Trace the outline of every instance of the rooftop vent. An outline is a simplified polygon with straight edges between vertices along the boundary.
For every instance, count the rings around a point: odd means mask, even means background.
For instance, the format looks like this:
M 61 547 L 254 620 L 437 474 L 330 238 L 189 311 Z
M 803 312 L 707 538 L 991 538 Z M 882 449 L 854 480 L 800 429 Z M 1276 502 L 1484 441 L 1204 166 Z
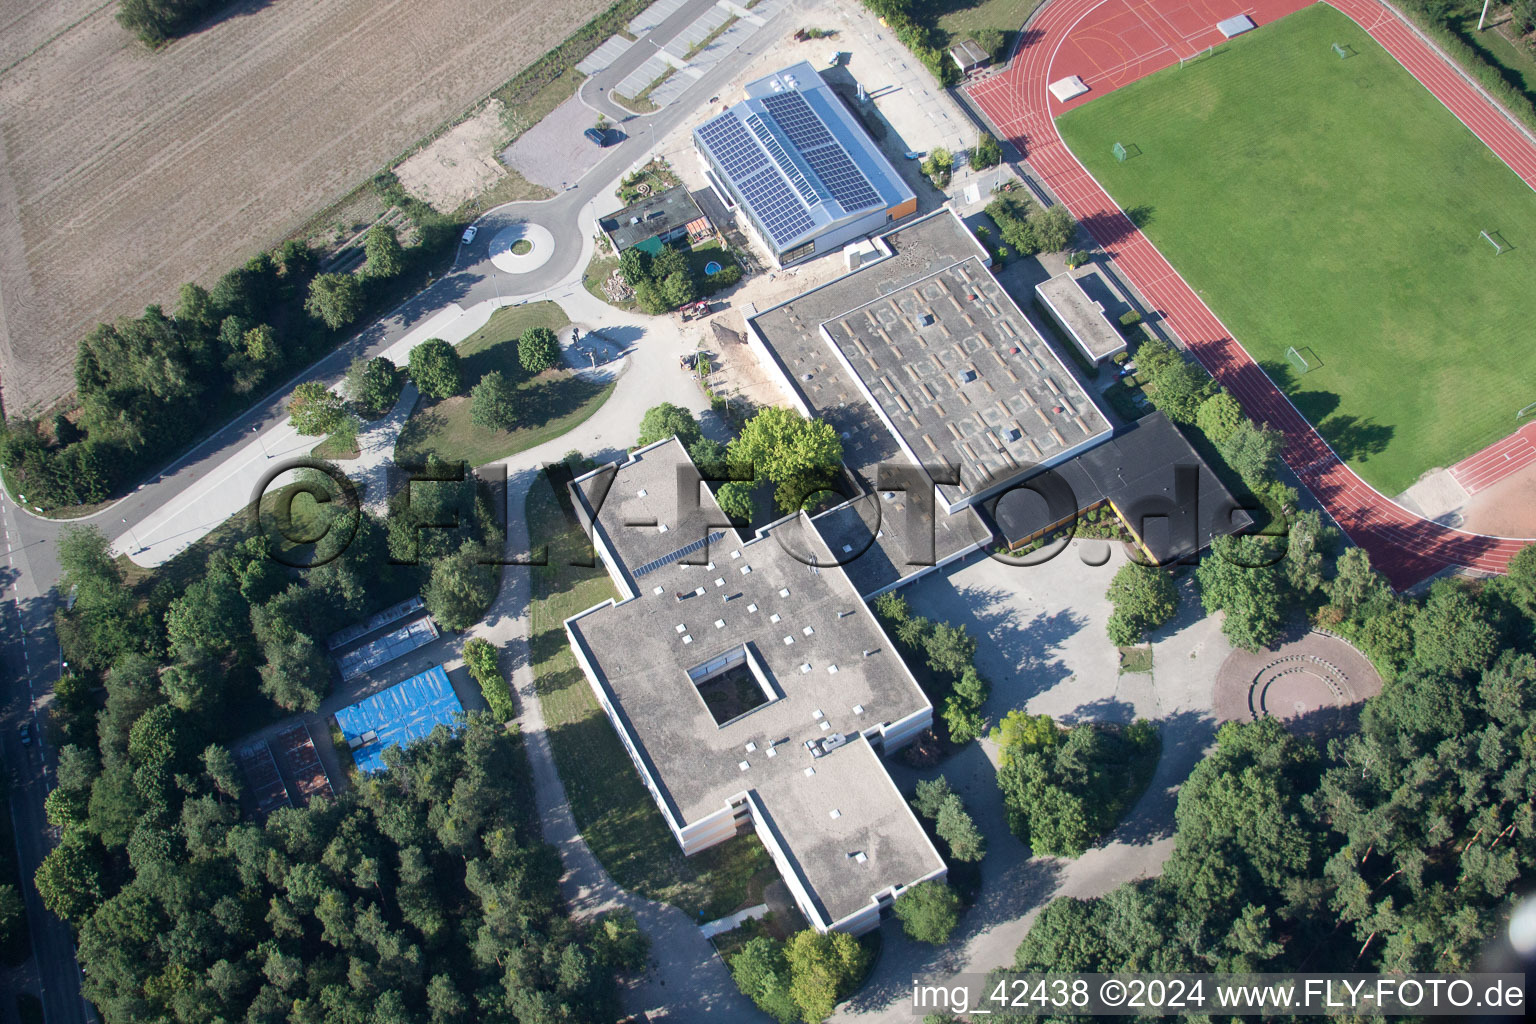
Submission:
M 1020 350 L 1018 346 L 1012 346 L 1010 349 L 1010 354 L 1019 354 Z
M 975 381 L 978 375 L 976 371 L 972 369 L 968 369 L 962 372 L 961 377 L 962 381 L 967 383 Z
M 834 820 L 841 817 L 841 813 L 839 809 L 833 808 L 829 813 L 829 817 Z
M 653 590 L 653 595 L 659 596 L 664 592 L 664 588 L 661 586 L 656 586 Z
M 856 715 L 863 715 L 865 708 L 860 704 L 855 704 L 852 709 Z
M 1022 433 L 1018 428 L 1010 428 L 1005 432 L 1005 436 L 1008 441 L 1016 441 L 1021 439 Z
M 766 756 L 770 758 L 776 757 L 776 748 L 770 746 L 766 752 Z
M 862 851 L 857 851 L 850 855 L 853 860 L 860 864 L 866 863 L 868 859 L 866 854 Z
M 935 320 L 934 316 L 929 313 L 919 314 L 918 321 L 921 326 L 928 326 L 933 324 Z
M 1062 406 L 1058 405 L 1053 406 L 1053 413 L 1060 414 L 1063 410 Z
M 637 497 L 644 498 L 648 496 L 648 490 L 641 488 L 637 493 Z
M 738 766 L 740 771 L 746 771 L 750 766 L 749 762 L 745 760 L 739 762 Z

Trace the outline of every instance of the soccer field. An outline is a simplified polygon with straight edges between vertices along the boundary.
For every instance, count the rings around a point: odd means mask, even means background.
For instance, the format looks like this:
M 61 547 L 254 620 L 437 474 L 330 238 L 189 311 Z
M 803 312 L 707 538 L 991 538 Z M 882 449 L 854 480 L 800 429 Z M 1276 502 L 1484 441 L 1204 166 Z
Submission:
M 1361 29 L 1333 8 L 1318 4 L 1232 41 L 1207 59 L 1163 71 L 1070 111 L 1056 122 L 1068 146 L 1345 460 L 1378 491 L 1395 496 L 1431 467 L 1448 466 L 1515 429 L 1517 409 L 1536 401 L 1536 294 L 1536 194 Z M 1306 353 L 1314 368 L 1299 375 L 1285 357 L 1291 345 Z M 1511 248 L 1500 256 L 1479 232 L 1497 232 Z M 1117 141 L 1131 154 L 1123 163 L 1111 153 Z M 1335 42 L 1353 54 L 1343 60 L 1331 48 Z

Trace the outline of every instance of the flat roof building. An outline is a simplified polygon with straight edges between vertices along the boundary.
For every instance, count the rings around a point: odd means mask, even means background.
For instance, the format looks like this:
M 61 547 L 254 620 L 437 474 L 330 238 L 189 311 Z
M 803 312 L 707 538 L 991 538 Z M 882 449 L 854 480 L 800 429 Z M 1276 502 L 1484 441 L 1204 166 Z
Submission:
M 599 220 L 599 226 L 612 243 L 616 254 L 637 247 L 653 254 L 659 253 L 663 245 L 684 237 L 692 241 L 702 240 L 715 235 L 715 228 L 696 203 L 685 186 L 676 186 L 647 197 Z
M 689 855 L 755 828 L 807 918 L 820 930 L 867 931 L 907 886 L 946 875 L 946 867 L 887 773 L 879 755 L 906 742 L 932 724 L 932 706 L 856 589 L 804 515 L 786 518 L 742 543 L 675 437 L 637 450 L 624 461 L 582 476 L 571 485 L 576 508 L 621 597 L 576 614 L 564 624 L 577 660 L 683 851 Z
M 1122 314 L 1131 310 L 1131 306 L 1095 265 L 1090 263 L 1037 284 L 1035 290 L 1039 303 L 1057 325 L 1093 365 L 1126 349 L 1127 343 L 1116 322 Z
M 786 266 L 838 248 L 916 211 L 916 195 L 811 63 L 803 62 L 747 84 L 744 99 L 693 130 L 693 142 L 710 180 L 729 193 L 728 204 L 737 207 L 779 267 Z
M 749 330 L 761 338 L 760 348 L 779 369 L 791 401 L 807 415 L 827 418 L 843 437 L 850 468 L 873 490 L 876 463 L 887 461 L 948 467 L 959 483 L 938 483 L 937 493 L 947 511 L 976 502 L 1037 467 L 1058 464 L 1110 436 L 1110 425 L 1086 391 L 992 275 L 987 255 L 958 217 L 946 208 L 879 237 L 885 256 L 822 286 L 747 318 Z

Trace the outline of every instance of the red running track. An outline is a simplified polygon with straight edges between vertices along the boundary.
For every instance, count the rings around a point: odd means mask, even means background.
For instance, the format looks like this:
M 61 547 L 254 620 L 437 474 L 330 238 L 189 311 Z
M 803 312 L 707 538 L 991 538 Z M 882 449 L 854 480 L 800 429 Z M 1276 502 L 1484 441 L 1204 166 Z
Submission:
M 1213 23 L 1236 14 L 1247 14 L 1262 26 L 1307 5 L 1299 0 L 1048 0 L 1024 31 L 1022 45 L 1009 69 L 971 88 L 971 95 L 1000 131 L 1018 146 L 1034 169 L 1215 378 L 1236 396 L 1251 416 L 1285 433 L 1284 459 L 1354 542 L 1368 551 L 1375 566 L 1400 590 L 1452 565 L 1500 573 L 1526 542 L 1457 531 L 1414 515 L 1372 488 L 1351 471 L 1265 374 L 1189 286 L 1077 161 L 1058 135 L 1052 118 L 1066 108 L 1048 92 L 1049 82 L 1078 73 L 1090 87 L 1090 97 L 1199 53 L 1221 38 Z M 1334 0 L 1334 6 L 1359 24 L 1527 182 L 1536 188 L 1536 145 L 1392 11 L 1374 0 Z

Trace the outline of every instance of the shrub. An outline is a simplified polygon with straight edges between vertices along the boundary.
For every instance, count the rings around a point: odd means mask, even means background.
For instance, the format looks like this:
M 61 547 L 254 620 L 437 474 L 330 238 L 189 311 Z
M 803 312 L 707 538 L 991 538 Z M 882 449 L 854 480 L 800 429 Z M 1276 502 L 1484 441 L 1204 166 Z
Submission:
M 492 712 L 499 721 L 506 722 L 517 716 L 507 679 L 500 673 L 498 651 L 495 646 L 485 639 L 476 637 L 468 641 L 463 648 L 464 661 L 471 675 L 476 681 Z
M 398 367 L 386 357 L 375 357 L 367 360 L 358 359 L 351 365 L 346 378 L 345 389 L 357 409 L 367 418 L 375 418 L 387 412 L 398 399 L 402 388 L 402 376 Z
M 970 152 L 970 163 L 973 169 L 981 170 L 996 166 L 1002 162 L 1002 151 L 998 140 L 988 133 L 982 133 L 976 145 Z
M 470 391 L 471 407 L 471 419 L 474 424 L 492 430 L 508 431 L 515 425 L 517 417 L 516 410 L 516 390 L 499 370 L 486 373 Z

